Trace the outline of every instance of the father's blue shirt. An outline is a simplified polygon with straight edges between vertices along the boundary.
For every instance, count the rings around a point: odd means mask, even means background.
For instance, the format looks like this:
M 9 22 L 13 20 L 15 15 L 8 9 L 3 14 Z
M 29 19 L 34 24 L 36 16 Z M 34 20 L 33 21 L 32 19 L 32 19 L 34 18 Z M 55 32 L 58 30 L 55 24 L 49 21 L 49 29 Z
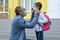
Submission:
M 33 20 L 29 22 L 25 21 L 21 16 L 15 16 L 14 21 L 13 19 L 11 30 L 10 39 L 8 40 L 26 40 L 25 29 L 26 28 L 34 28 L 35 25 L 38 18 L 38 16 L 39 15 L 35 14 Z

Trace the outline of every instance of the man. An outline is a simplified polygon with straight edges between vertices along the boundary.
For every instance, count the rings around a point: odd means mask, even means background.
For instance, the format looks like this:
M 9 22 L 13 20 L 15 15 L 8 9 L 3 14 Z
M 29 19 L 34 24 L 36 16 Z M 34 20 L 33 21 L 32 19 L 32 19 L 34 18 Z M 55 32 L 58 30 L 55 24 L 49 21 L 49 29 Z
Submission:
M 26 12 L 27 13 L 25 9 L 23 7 L 19 6 L 15 8 L 15 11 L 16 15 L 12 23 L 11 34 L 10 35 L 10 39 L 8 40 L 26 40 L 25 29 L 26 28 L 34 28 L 34 27 L 37 22 L 38 17 L 39 15 L 39 11 L 36 11 L 38 12 L 34 14 L 34 19 L 33 17 L 32 21 L 28 22 L 23 19 L 24 16 L 26 16 Z
M 35 5 L 33 9 L 34 11 L 33 10 L 31 21 L 33 19 L 34 15 L 35 12 L 36 14 L 36 11 L 40 10 L 39 18 L 38 19 L 37 23 L 34 28 L 34 29 L 36 33 L 37 40 L 43 40 L 43 34 L 42 27 L 44 23 L 48 22 L 48 20 L 44 15 L 42 11 L 41 13 L 42 4 L 39 2 L 37 2 L 33 5 Z

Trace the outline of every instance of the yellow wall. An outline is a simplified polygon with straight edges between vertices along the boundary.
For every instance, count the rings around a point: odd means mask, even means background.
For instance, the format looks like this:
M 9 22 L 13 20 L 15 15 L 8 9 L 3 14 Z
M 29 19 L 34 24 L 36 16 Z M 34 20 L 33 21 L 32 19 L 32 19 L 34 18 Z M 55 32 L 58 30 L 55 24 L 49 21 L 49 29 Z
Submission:
M 9 0 L 8 3 L 8 11 L 9 15 L 8 13 L 8 18 L 12 19 L 15 15 L 14 8 L 15 10 L 15 7 L 19 5 L 18 2 L 19 4 L 18 0 Z M 47 0 L 36 0 L 36 2 L 41 2 L 43 6 L 42 9 L 43 12 L 47 12 Z M 25 19 L 30 19 L 31 17 L 31 12 L 28 12 L 26 17 L 23 18 Z M 11 3 L 11 1 L 12 1 L 12 2 Z
M 8 0 L 8 18 L 11 19 L 15 16 L 15 12 L 14 11 L 16 7 L 17 5 L 18 7 L 18 0 Z

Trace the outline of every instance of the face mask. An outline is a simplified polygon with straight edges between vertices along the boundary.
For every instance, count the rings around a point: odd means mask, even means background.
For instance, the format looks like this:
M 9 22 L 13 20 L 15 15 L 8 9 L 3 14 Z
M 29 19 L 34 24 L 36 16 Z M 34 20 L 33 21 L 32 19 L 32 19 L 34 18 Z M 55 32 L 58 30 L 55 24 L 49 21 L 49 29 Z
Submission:
M 36 12 L 37 14 L 38 9 L 39 8 L 34 7 L 33 9 L 35 14 Z
M 33 7 L 34 12 L 38 10 L 35 6 L 34 9 Z
M 27 11 L 25 9 L 23 16 L 26 16 L 27 15 Z

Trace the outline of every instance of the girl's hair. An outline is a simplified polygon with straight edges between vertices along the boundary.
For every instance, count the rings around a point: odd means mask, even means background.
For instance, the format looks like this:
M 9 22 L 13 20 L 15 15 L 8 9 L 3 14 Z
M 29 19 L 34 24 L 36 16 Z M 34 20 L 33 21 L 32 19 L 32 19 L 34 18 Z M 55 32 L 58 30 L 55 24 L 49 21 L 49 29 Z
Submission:
M 41 10 L 42 6 L 41 2 L 36 2 L 35 5 L 40 7 L 39 10 Z

